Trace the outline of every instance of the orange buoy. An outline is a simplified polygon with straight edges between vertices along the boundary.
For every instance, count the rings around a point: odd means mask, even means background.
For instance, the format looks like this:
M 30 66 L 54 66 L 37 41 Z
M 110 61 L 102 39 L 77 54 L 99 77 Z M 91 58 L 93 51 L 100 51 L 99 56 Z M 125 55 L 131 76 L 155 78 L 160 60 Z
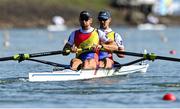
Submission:
M 176 99 L 175 95 L 171 93 L 168 93 L 164 95 L 163 100 L 171 101 L 175 101 Z
M 176 54 L 176 50 L 170 50 L 169 53 L 175 55 Z

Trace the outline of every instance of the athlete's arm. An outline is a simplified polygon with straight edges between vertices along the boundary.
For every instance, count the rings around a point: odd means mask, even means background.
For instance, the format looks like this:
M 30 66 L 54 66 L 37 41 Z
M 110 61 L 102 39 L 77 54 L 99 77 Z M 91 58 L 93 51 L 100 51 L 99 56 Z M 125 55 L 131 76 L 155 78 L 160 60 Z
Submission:
M 118 47 L 118 51 L 125 51 L 125 49 L 123 43 L 122 37 L 117 33 L 115 33 L 115 41 Z M 123 54 L 117 54 L 118 57 L 123 58 L 126 56 Z
M 112 40 L 107 37 L 106 36 L 106 35 L 103 31 L 99 30 L 98 31 L 100 42 L 101 43 L 109 44 L 114 42 L 112 41 L 114 40 Z
M 71 50 L 71 48 L 74 44 L 74 38 L 75 32 L 72 32 L 69 37 L 68 41 L 63 48 L 64 53 L 62 54 L 65 55 L 69 55 L 69 53 L 66 53 L 66 50 Z

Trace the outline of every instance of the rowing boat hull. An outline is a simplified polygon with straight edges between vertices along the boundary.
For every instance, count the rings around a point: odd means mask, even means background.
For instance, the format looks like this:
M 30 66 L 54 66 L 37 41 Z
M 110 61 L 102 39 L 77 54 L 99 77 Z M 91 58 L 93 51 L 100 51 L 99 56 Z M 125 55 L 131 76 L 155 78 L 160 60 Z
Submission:
M 69 69 L 67 69 L 60 71 L 44 72 L 29 73 L 29 81 L 35 82 L 36 81 L 40 81 L 38 82 L 45 81 L 61 81 L 78 80 L 82 80 L 95 78 L 106 77 L 120 75 L 126 75 L 137 72 L 146 72 L 147 69 L 149 65 L 147 64 L 145 65 L 136 65 L 124 66 L 120 69 L 121 68 L 106 69 L 90 70 L 85 70 L 73 71 Z

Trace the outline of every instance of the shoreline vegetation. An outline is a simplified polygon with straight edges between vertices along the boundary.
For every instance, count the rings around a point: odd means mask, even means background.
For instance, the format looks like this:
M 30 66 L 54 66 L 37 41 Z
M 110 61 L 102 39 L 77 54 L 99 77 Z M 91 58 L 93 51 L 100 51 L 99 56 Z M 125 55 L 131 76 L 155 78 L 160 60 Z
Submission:
M 97 25 L 97 16 L 99 11 L 104 9 L 107 10 L 111 11 L 113 20 L 112 25 L 113 26 L 124 26 L 122 25 L 131 26 L 135 26 L 143 22 L 143 15 L 137 11 L 133 9 L 133 14 L 130 22 L 127 19 L 128 10 L 126 9 L 122 9 L 115 7 L 114 8 L 111 4 L 111 0 L 93 0 L 89 3 L 86 3 L 89 1 L 83 0 L 1 0 L 0 3 L 0 27 L 1 29 L 12 28 L 29 28 L 38 27 L 43 28 L 47 26 L 48 25 L 52 24 L 52 20 L 53 16 L 62 16 L 65 20 L 65 24 L 69 27 L 76 27 L 79 25 L 78 20 L 79 14 L 82 10 L 86 10 L 90 11 L 93 15 L 94 17 L 94 21 L 93 25 Z M 176 25 L 180 25 L 180 16 L 158 16 L 159 20 L 160 18 L 160 23 L 171 26 Z

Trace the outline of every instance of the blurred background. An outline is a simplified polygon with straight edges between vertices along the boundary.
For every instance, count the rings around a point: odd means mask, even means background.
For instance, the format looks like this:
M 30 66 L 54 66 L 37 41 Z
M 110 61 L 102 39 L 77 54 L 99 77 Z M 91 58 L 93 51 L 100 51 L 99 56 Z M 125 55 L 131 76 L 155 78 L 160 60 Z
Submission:
M 64 19 L 63 23 L 69 27 L 75 27 L 79 26 L 78 20 L 79 14 L 82 10 L 87 10 L 92 12 L 95 19 L 97 15 L 99 11 L 103 9 L 111 11 L 113 20 L 112 25 L 115 26 L 136 26 L 136 25 L 149 22 L 150 23 L 159 23 L 171 26 L 174 25 L 180 25 L 180 0 L 90 0 L 90 2 L 87 0 L 0 0 L 0 28 L 27 28 L 38 27 L 42 28 L 53 23 L 52 18 L 59 16 Z M 94 25 L 97 25 L 97 21 L 95 20 Z

